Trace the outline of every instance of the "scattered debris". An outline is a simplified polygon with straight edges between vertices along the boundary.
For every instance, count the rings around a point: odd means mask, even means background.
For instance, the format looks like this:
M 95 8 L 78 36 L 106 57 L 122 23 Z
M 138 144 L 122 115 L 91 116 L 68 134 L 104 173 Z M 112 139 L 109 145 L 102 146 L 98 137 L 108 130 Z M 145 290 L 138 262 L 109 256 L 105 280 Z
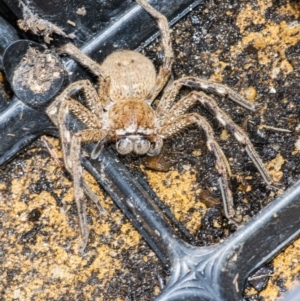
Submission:
M 200 202 L 201 202 L 208 208 L 212 208 L 216 206 L 216 205 L 220 205 L 220 200 L 212 195 L 212 193 L 207 189 L 201 189 L 200 191 L 196 191 L 198 197 Z
M 45 92 L 49 90 L 53 81 L 60 76 L 63 71 L 57 61 L 52 55 L 50 51 L 46 49 L 44 52 L 40 52 L 37 48 L 29 47 L 27 52 L 17 68 L 16 69 L 13 78 L 14 85 L 20 85 L 28 88 L 35 94 L 39 93 L 40 94 Z
M 68 20 L 67 23 L 74 27 L 76 26 L 76 23 L 70 20 Z
M 87 12 L 86 11 L 85 7 L 83 5 L 82 7 L 77 9 L 76 14 L 81 16 L 85 16 Z
M 274 127 L 272 126 L 264 125 L 260 125 L 260 127 L 258 128 L 263 129 L 263 128 L 275 131 L 288 133 L 292 133 L 292 131 L 290 130 L 285 129 L 281 128 Z
M 267 168 L 274 182 L 279 182 L 283 176 L 283 171 L 282 173 L 281 168 L 285 161 L 283 157 L 279 154 L 277 154 L 277 156 L 272 160 L 268 163 Z
M 30 211 L 27 217 L 27 220 L 33 222 L 35 222 L 39 220 L 42 214 L 42 210 L 39 208 L 34 208 L 34 209 Z
M 158 156 L 151 157 L 149 156 L 145 158 L 143 162 L 145 166 L 149 169 L 158 171 L 165 172 L 169 171 L 172 165 L 174 165 L 174 162 L 171 162 L 169 158 L 170 156 L 170 154 L 166 153 L 164 147 L 162 151 Z
M 196 149 L 194 150 L 193 150 L 192 154 L 194 155 L 192 156 L 199 157 L 203 154 L 202 153 L 200 149 Z
M 21 5 L 23 15 L 23 19 L 19 20 L 17 22 L 20 29 L 24 30 L 25 32 L 28 31 L 32 32 L 33 34 L 43 36 L 44 38 L 45 43 L 49 44 L 53 39 L 50 36 L 54 33 L 62 36 L 68 38 L 74 39 L 76 35 L 72 34 L 67 34 L 61 29 L 57 26 L 50 22 L 41 18 L 40 18 L 30 10 L 28 6 L 26 5 L 21 1 L 19 3 L 20 7 Z
M 256 87 L 250 86 L 249 87 L 243 90 L 242 89 L 242 93 L 249 101 L 253 101 L 257 95 L 257 92 L 255 88 Z
M 296 150 L 296 152 L 297 154 L 300 150 L 300 138 L 298 138 L 294 145 Z
M 228 140 L 230 136 L 227 130 L 225 129 L 223 129 L 221 133 L 220 138 L 222 141 L 227 141 Z
M 268 280 L 272 273 L 272 271 L 269 267 L 263 266 L 248 278 L 248 282 L 258 291 L 259 291 L 263 290 L 266 287 Z

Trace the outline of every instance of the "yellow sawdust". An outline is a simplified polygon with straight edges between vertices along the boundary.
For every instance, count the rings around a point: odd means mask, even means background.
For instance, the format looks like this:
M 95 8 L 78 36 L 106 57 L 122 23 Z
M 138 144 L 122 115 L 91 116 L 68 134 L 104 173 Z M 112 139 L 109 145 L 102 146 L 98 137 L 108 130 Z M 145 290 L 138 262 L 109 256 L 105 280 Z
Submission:
M 210 56 L 210 60 L 211 60 L 214 72 L 210 77 L 210 80 L 217 82 L 222 82 L 223 80 L 223 73 L 226 66 L 230 65 L 229 63 L 221 61 L 219 58 L 220 52 L 220 50 L 217 50 L 217 51 L 211 54 Z
M 265 10 L 273 5 L 271 0 L 257 0 L 259 1 L 246 3 L 246 4 L 240 12 L 236 19 L 236 24 L 240 29 L 241 33 L 245 32 L 246 28 L 252 24 L 257 25 L 265 24 L 266 22 L 264 14 Z
M 274 259 L 273 264 L 274 262 L 274 272 L 270 279 L 267 287 L 259 295 L 263 297 L 265 301 L 273 301 L 278 300 L 278 296 L 280 295 L 280 291 L 277 282 L 282 280 L 286 289 L 290 290 L 294 287 L 299 284 L 300 272 L 300 238 L 293 243 L 293 244 L 288 247 Z
M 280 154 L 277 154 L 277 156 L 267 164 L 267 168 L 269 172 L 269 173 L 272 178 L 274 182 L 279 182 L 283 176 L 283 172 L 281 170 L 282 165 L 283 165 L 285 160 L 284 159 Z
M 0 275 L 0 281 L 1 287 L 5 287 L 5 300 L 10 301 L 17 299 L 22 300 L 33 300 L 42 301 L 47 299 L 58 300 L 60 296 L 68 294 L 75 300 L 78 296 L 77 285 L 86 282 L 94 273 L 100 281 L 104 287 L 122 266 L 122 260 L 120 255 L 124 250 L 135 249 L 140 242 L 140 236 L 130 223 L 122 221 L 123 216 L 119 211 L 109 212 L 112 204 L 111 199 L 105 196 L 92 176 L 85 174 L 85 179 L 97 195 L 108 214 L 100 217 L 98 210 L 88 206 L 89 214 L 93 220 L 93 224 L 89 226 L 94 232 L 96 237 L 111 234 L 113 224 L 122 222 L 121 230 L 113 240 L 114 244 L 108 245 L 96 239 L 89 242 L 90 251 L 82 258 L 77 252 L 80 241 L 80 234 L 77 217 L 68 213 L 74 202 L 72 183 L 66 179 L 61 170 L 51 158 L 44 159 L 37 150 L 31 159 L 27 159 L 22 166 L 22 174 L 13 179 L 9 188 L 11 193 L 6 195 L 5 191 L 8 187 L 0 185 L 2 192 L 0 206 L 3 234 L 1 238 L 1 244 L 6 255 L 6 260 L 2 263 L 1 267 L 5 272 Z M 57 206 L 56 200 L 50 192 L 44 191 L 33 193 L 30 189 L 30 185 L 34 185 L 40 178 L 42 171 L 49 182 L 53 183 L 53 191 L 63 203 L 62 207 Z M 39 231 L 34 243 L 22 240 L 23 235 L 36 227 L 42 227 L 42 231 L 48 234 L 42 235 Z M 94 299 L 93 294 L 98 286 L 85 285 L 83 289 L 85 300 L 103 300 L 102 296 Z M 38 208 L 42 213 L 38 222 L 31 222 L 26 219 L 31 210 Z M 18 273 L 14 276 L 13 281 L 8 282 L 8 270 L 20 269 Z M 59 144 L 58 139 L 49 139 L 54 146 Z M 29 251 L 33 257 L 26 256 Z M 27 251 L 23 252 L 26 245 Z M 57 155 L 61 157 L 59 150 Z
M 284 75 L 285 75 L 293 71 L 293 67 L 287 59 L 285 55 L 285 50 L 289 47 L 294 45 L 299 41 L 300 31 L 300 24 L 295 22 L 293 23 L 288 23 L 282 20 L 279 24 L 274 21 L 265 19 L 265 15 L 266 9 L 272 6 L 272 0 L 258 0 L 256 5 L 253 3 L 247 3 L 244 10 L 243 8 L 237 18 L 237 24 L 243 37 L 241 41 L 238 44 L 231 47 L 231 52 L 233 59 L 248 46 L 251 45 L 258 50 L 258 60 L 260 64 L 265 65 L 272 64 L 272 77 L 275 79 L 281 69 Z M 277 9 L 277 13 L 284 16 L 288 14 L 299 18 L 299 4 L 295 4 L 292 6 L 288 0 L 287 4 Z M 250 31 L 246 28 L 252 24 L 264 26 L 260 31 Z M 274 53 L 278 56 L 274 58 Z
M 246 3 L 244 7 L 237 16 L 236 23 L 243 37 L 239 43 L 231 46 L 231 55 L 233 60 L 236 60 L 238 55 L 248 46 L 251 45 L 258 50 L 258 62 L 262 65 L 267 65 L 271 67 L 271 77 L 275 79 L 281 71 L 285 75 L 291 73 L 294 69 L 292 65 L 287 59 L 285 53 L 287 48 L 294 45 L 299 41 L 300 31 L 300 24 L 296 22 L 287 23 L 286 21 L 282 21 L 279 23 L 265 18 L 266 9 L 272 6 L 272 0 L 258 0 L 257 3 Z M 224 68 L 229 64 L 219 60 L 219 49 L 215 53 L 211 54 L 211 59 L 214 63 L 213 65 L 215 70 L 209 79 L 219 82 L 223 82 L 223 74 Z M 277 13 L 284 16 L 289 15 L 299 17 L 300 13 L 299 4 L 295 4 L 291 5 L 288 1 L 287 5 L 284 5 L 277 9 Z M 251 24 L 260 25 L 264 28 L 258 31 L 251 31 L 247 29 Z M 246 65 L 244 69 L 248 69 Z
M 195 194 L 195 187 L 197 186 L 196 173 L 189 170 L 179 173 L 176 169 L 168 172 L 155 172 L 148 170 L 144 170 L 148 177 L 148 181 L 152 188 L 171 210 L 174 215 L 179 221 L 183 222 L 191 233 L 195 233 L 201 226 L 201 218 L 204 214 L 205 205 L 197 200 Z M 194 208 L 196 210 L 189 211 Z

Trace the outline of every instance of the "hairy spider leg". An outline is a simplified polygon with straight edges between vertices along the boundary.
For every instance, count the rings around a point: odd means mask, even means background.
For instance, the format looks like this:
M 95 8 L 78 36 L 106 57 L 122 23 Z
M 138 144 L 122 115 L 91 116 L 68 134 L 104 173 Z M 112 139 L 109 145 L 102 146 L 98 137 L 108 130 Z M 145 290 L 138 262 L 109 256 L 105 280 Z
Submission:
M 167 88 L 158 106 L 157 111 L 158 117 L 164 120 L 174 103 L 176 95 L 183 86 L 202 89 L 223 96 L 227 96 L 232 100 L 248 109 L 255 110 L 255 105 L 245 99 L 233 90 L 223 85 L 194 77 L 185 77 L 175 81 L 169 86 Z M 246 151 L 267 184 L 272 185 L 273 181 L 250 140 L 245 132 L 237 125 L 233 121 L 223 110 L 219 108 L 215 100 L 209 96 L 202 92 L 195 92 L 194 93 L 197 97 L 198 101 L 211 112 L 222 125 L 231 132 L 237 141 L 244 146 Z
M 80 151 L 76 155 L 76 150 L 81 148 L 81 142 L 93 142 L 103 139 L 103 131 L 99 129 L 102 127 L 100 121 L 102 118 L 102 107 L 99 99 L 97 93 L 89 81 L 85 80 L 81 80 L 70 85 L 60 94 L 47 110 L 48 114 L 52 120 L 59 128 L 61 139 L 64 160 L 66 168 L 74 178 L 74 189 L 75 201 L 77 206 L 80 228 L 82 236 L 82 241 L 80 245 L 80 252 L 83 252 L 87 242 L 89 233 L 87 221 L 84 195 L 83 191 L 95 202 L 97 207 L 102 215 L 104 211 L 100 204 L 98 199 L 85 182 L 82 177 L 82 168 L 80 162 Z M 67 117 L 70 112 L 86 126 L 91 129 L 78 132 L 71 139 L 71 134 L 67 127 Z M 79 91 L 82 90 L 86 99 L 87 108 L 69 96 Z
M 170 116 L 173 120 L 169 123 L 165 123 L 159 131 L 159 134 L 166 138 L 170 137 L 190 125 L 195 124 L 202 128 L 205 133 L 207 141 L 207 146 L 209 151 L 213 152 L 215 159 L 215 166 L 220 176 L 219 182 L 223 201 L 224 205 L 224 209 L 226 217 L 231 220 L 235 214 L 233 200 L 231 190 L 229 189 L 228 182 L 227 172 L 228 170 L 230 175 L 229 165 L 223 152 L 214 137 L 213 130 L 205 118 L 200 115 L 196 113 L 189 113 L 191 114 L 180 115 L 176 117 Z M 184 102 L 188 99 L 190 99 L 192 104 L 194 102 L 193 95 L 192 95 L 181 100 Z
M 147 97 L 145 101 L 149 104 L 151 104 L 166 84 L 170 76 L 174 59 L 174 57 L 171 40 L 169 27 L 167 18 L 162 14 L 155 9 L 149 4 L 144 0 L 136 0 L 136 2 L 146 10 L 157 22 L 160 31 L 162 43 L 164 51 L 164 57 L 163 64 L 160 68 L 157 76 L 155 85 Z

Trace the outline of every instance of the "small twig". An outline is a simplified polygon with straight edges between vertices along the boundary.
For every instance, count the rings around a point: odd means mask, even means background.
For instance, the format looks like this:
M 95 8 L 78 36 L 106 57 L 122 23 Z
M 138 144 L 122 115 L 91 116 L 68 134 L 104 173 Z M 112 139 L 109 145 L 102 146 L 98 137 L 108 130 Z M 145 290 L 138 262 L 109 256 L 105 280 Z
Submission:
M 281 128 L 277 128 L 272 126 L 264 125 L 260 125 L 260 127 L 271 130 L 276 131 L 289 133 L 293 133 L 291 132 L 293 131 L 285 129 Z
M 263 278 L 266 277 L 271 277 L 274 275 L 272 274 L 262 274 L 264 275 L 259 275 L 248 278 L 248 281 L 250 281 Z

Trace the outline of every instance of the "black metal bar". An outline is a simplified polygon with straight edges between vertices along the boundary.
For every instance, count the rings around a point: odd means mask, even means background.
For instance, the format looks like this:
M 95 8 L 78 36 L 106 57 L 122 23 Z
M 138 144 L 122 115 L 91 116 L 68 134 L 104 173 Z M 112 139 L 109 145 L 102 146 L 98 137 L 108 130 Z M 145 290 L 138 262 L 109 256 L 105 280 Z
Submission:
M 3 53 L 6 47 L 15 40 L 19 39 L 16 29 L 3 18 L 0 15 L 0 69 L 3 69 L 2 59 Z
M 139 204 L 143 203 L 143 208 L 141 209 L 150 213 L 151 218 L 159 214 L 150 206 L 151 199 L 144 189 L 139 184 L 130 174 L 128 170 L 119 161 L 115 154 L 108 150 L 104 149 L 98 161 L 91 162 L 83 157 L 82 156 L 82 161 L 85 167 L 97 180 L 105 190 L 112 198 L 118 206 L 138 230 L 166 267 L 169 267 L 170 261 L 168 250 L 165 245 L 162 236 L 158 237 L 155 232 L 155 227 L 150 223 L 145 221 L 143 217 L 139 218 L 139 212 L 137 211 L 140 206 L 136 206 L 137 201 Z M 171 233 L 164 220 L 160 220 L 164 225 L 170 236 Z M 151 189 L 149 185 L 147 189 Z
M 16 154 L 29 145 L 38 137 L 44 134 L 54 135 L 58 132 L 56 128 L 49 119 L 47 115 L 29 107 L 18 99 L 15 97 L 6 108 L 0 114 L 0 166 L 3 165 L 12 159 Z

